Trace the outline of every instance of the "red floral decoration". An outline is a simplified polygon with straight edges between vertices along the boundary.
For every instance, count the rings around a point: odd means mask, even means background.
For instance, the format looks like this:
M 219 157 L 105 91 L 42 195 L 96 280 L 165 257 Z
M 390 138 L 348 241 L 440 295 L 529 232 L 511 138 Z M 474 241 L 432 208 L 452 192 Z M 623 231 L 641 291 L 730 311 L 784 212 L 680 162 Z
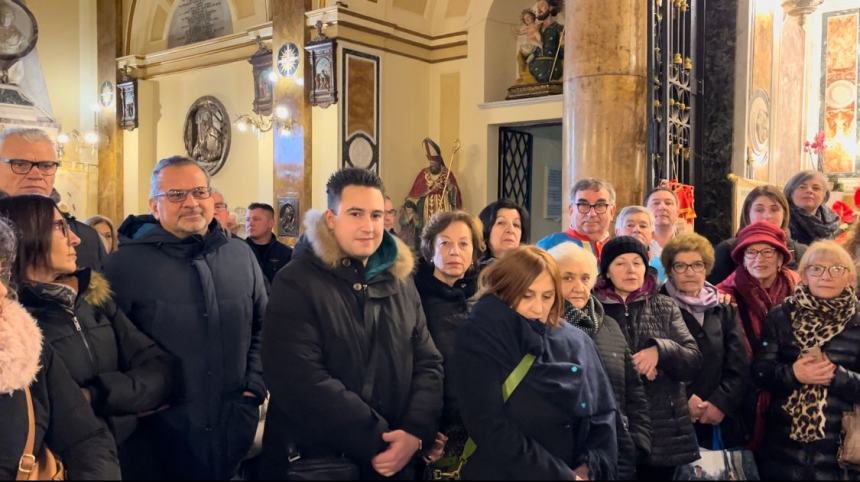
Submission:
M 855 219 L 855 214 L 852 208 L 848 205 L 842 201 L 836 201 L 832 207 L 833 211 L 839 216 L 842 223 L 849 224 L 853 223 Z M 857 195 L 855 191 L 855 199 Z

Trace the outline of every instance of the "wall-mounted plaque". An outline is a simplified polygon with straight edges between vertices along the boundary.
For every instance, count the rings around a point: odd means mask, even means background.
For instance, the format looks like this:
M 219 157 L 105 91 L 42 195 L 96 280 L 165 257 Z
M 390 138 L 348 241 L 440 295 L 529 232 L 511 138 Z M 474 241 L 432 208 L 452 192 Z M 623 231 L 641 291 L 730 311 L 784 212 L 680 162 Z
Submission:
M 28 8 L 18 0 L 0 0 L 0 83 L 8 83 L 8 71 L 18 60 L 23 58 L 35 48 L 38 38 L 38 26 L 35 18 Z
M 196 160 L 210 175 L 214 175 L 221 170 L 229 153 L 231 137 L 231 126 L 228 114 L 225 107 L 217 98 L 210 96 L 204 96 L 195 101 L 190 108 L 186 117 L 184 131 L 184 141 L 188 156 Z
M 337 44 L 336 40 L 327 37 L 322 33 L 323 23 L 317 22 L 318 37 L 314 41 L 309 43 L 305 48 L 308 53 L 312 72 L 311 87 L 309 98 L 311 105 L 326 108 L 337 102 L 337 75 L 336 62 Z
M 299 197 L 288 196 L 278 198 L 278 236 L 299 237 Z
M 117 117 L 119 126 L 123 129 L 128 130 L 132 130 L 138 127 L 138 100 L 137 79 L 130 76 L 127 70 L 124 70 L 120 80 L 117 84 L 118 97 L 117 106 Z
M 228 0 L 178 0 L 172 14 L 168 34 L 168 48 L 172 48 L 223 36 L 233 33 L 233 21 Z

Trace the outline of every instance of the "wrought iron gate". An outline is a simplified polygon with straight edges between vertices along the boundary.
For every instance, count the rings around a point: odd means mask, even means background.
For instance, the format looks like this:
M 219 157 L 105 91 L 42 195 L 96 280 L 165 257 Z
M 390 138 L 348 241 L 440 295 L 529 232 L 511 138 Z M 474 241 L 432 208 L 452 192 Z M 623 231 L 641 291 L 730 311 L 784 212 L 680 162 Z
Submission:
M 531 193 L 533 138 L 532 134 L 501 126 L 499 133 L 499 185 L 498 194 L 500 199 L 508 199 L 517 203 L 529 211 L 531 210 Z
M 701 56 L 700 34 L 703 29 L 700 14 L 704 12 L 705 0 L 649 0 L 649 37 L 648 88 L 649 92 L 648 111 L 648 184 L 650 188 L 662 179 L 675 179 L 683 183 L 692 184 L 694 179 L 693 169 L 698 135 L 695 126 L 697 97 L 702 93 L 700 60 Z

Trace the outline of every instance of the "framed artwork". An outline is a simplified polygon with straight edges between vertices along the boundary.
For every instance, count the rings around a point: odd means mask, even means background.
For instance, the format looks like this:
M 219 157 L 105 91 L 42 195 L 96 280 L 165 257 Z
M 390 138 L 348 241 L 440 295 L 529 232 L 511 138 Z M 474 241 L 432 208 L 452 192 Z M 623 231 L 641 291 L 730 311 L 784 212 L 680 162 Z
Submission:
M 252 108 L 253 112 L 260 115 L 265 116 L 271 115 L 273 110 L 273 87 L 270 75 L 273 71 L 272 50 L 265 46 L 265 45 L 258 36 L 258 49 L 249 60 L 253 68 L 254 92 L 254 100 Z
M 348 49 L 343 49 L 343 101 L 342 130 L 344 134 L 342 149 L 342 167 L 361 167 L 379 174 L 380 104 L 380 59 L 376 56 Z
M 137 79 L 129 76 L 127 73 L 123 73 L 122 78 L 117 84 L 118 100 L 116 104 L 117 110 L 117 116 L 119 127 L 126 130 L 133 130 L 138 127 L 138 88 Z
M 278 236 L 299 237 L 299 213 L 300 201 L 297 196 L 288 196 L 278 198 Z
M 31 11 L 19 0 L 0 0 L 0 75 L 0 82 L 8 84 L 8 69 L 18 61 L 27 55 L 35 48 L 38 38 L 38 27 L 37 22 Z
M 823 14 L 822 43 L 822 74 L 821 85 L 822 105 L 820 121 L 822 129 L 825 133 L 825 149 L 823 163 L 825 173 L 853 175 L 858 169 L 860 138 L 860 121 L 860 104 L 857 99 L 860 91 L 860 44 L 860 9 L 843 11 Z
M 336 58 L 337 44 L 335 39 L 328 38 L 320 33 L 320 37 L 307 45 L 305 49 L 308 53 L 311 65 L 312 78 L 309 99 L 311 105 L 326 108 L 338 102 Z
M 229 153 L 231 137 L 231 124 L 225 107 L 218 99 L 212 96 L 205 96 L 196 100 L 189 109 L 186 117 L 184 131 L 184 141 L 187 153 L 190 157 L 194 159 L 212 176 L 221 170 Z

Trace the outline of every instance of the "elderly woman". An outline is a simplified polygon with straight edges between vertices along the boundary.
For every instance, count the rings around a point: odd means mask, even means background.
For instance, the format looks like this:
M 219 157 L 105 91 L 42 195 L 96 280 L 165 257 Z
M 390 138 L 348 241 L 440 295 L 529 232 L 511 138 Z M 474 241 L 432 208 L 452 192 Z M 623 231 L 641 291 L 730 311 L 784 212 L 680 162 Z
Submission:
M 737 319 L 737 314 L 732 306 L 720 303 L 717 288 L 704 279 L 714 263 L 714 250 L 706 238 L 694 233 L 680 234 L 665 246 L 661 256 L 664 264 L 669 268 L 669 281 L 663 286 L 663 293 L 673 298 L 680 308 L 688 330 L 696 340 L 703 357 L 702 369 L 687 387 L 688 404 L 700 446 L 712 450 L 718 448 L 713 446 L 715 427 L 720 427 L 721 442 L 720 447 L 727 448 L 743 447 L 746 439 L 741 420 L 741 403 L 748 389 L 750 359 L 745 347 L 745 340 Z
M 483 226 L 483 237 L 487 248 L 483 256 L 480 260 L 480 269 L 484 268 L 495 260 L 501 258 L 508 252 L 529 242 L 530 226 L 529 214 L 526 209 L 512 201 L 505 199 L 501 199 L 486 206 L 479 214 L 479 218 Z
M 97 231 L 108 255 L 118 250 L 118 235 L 114 224 L 108 217 L 97 215 L 86 220 L 85 223 L 93 228 Z
M 633 237 L 621 236 L 612 239 L 604 246 L 600 261 L 600 274 L 596 288 L 597 297 L 603 303 L 606 314 L 618 321 L 630 347 L 636 371 L 648 380 L 645 385 L 652 428 L 651 454 L 637 467 L 639 480 L 664 480 L 671 479 L 677 466 L 697 460 L 699 454 L 693 427 L 688 410 L 685 383 L 692 381 L 698 373 L 702 362 L 702 355 L 684 323 L 680 310 L 671 298 L 657 293 L 657 278 L 648 269 L 649 259 L 646 246 Z
M 511 251 L 484 271 L 481 276 L 482 295 L 470 314 L 469 321 L 459 330 L 454 357 L 454 389 L 464 423 L 478 449 L 463 454 L 467 460 L 461 476 L 466 480 L 571 480 L 575 478 L 595 480 L 614 479 L 617 461 L 616 422 L 617 414 L 611 388 L 593 343 L 586 334 L 560 319 L 564 303 L 557 264 L 546 252 L 535 247 L 522 247 Z
M 812 170 L 807 170 L 799 173 L 790 178 L 784 188 L 784 193 L 789 202 L 791 215 L 789 225 L 792 238 L 804 244 L 808 245 L 817 240 L 832 238 L 838 230 L 840 222 L 839 216 L 824 203 L 829 199 L 830 193 L 827 180 L 822 173 Z
M 66 478 L 72 480 L 119 480 L 120 473 L 115 444 L 107 428 L 97 418 L 60 359 L 54 355 L 51 348 L 42 344 L 43 335 L 35 321 L 10 295 L 7 286 L 13 261 L 16 255 L 16 240 L 12 228 L 5 221 L 0 220 L 0 316 L 0 417 L 0 480 L 27 480 L 29 475 L 21 471 L 31 460 L 23 457 L 32 422 L 33 438 L 29 454 L 42 461 L 46 448 L 61 458 L 66 470 Z
M 810 246 L 800 263 L 801 282 L 783 304 L 771 311 L 765 326 L 762 347 L 755 358 L 753 370 L 755 383 L 771 392 L 773 397 L 767 415 L 769 429 L 759 459 L 759 468 L 764 480 L 856 480 L 860 475 L 856 467 L 840 467 L 837 461 L 841 438 L 843 412 L 852 412 L 856 403 L 860 403 L 860 314 L 854 289 L 856 271 L 850 256 L 833 241 L 819 241 Z
M 787 246 L 785 232 L 773 224 L 761 220 L 746 227 L 739 232 L 737 242 L 732 252 L 732 257 L 738 265 L 734 273 L 716 287 L 720 292 L 730 295 L 736 304 L 746 339 L 745 348 L 752 358 L 762 345 L 762 336 L 768 312 L 792 293 L 800 278 L 794 271 L 788 269 L 785 264 L 791 260 L 791 254 Z M 765 415 L 770 394 L 760 391 L 753 394 L 745 401 L 744 416 L 751 437 L 749 444 L 751 449 L 758 450 L 765 432 Z
M 558 264 L 562 282 L 562 290 L 566 302 L 562 318 L 569 323 L 583 330 L 594 340 L 604 368 L 612 385 L 620 416 L 616 428 L 618 440 L 618 480 L 635 480 L 636 461 L 644 458 L 650 453 L 651 441 L 651 423 L 648 414 L 648 405 L 642 381 L 633 364 L 631 352 L 624 334 L 616 320 L 604 314 L 603 305 L 590 293 L 596 282 L 598 273 L 597 260 L 591 252 L 573 243 L 562 243 L 548 251 Z
M 452 390 L 452 363 L 457 332 L 466 321 L 477 289 L 477 262 L 484 249 L 481 225 L 475 217 L 462 211 L 436 213 L 424 228 L 421 237 L 421 259 L 414 279 L 426 315 L 428 328 L 437 347 L 444 357 L 445 384 L 443 413 L 440 427 L 439 446 L 445 441 L 445 457 L 458 456 L 462 453 L 467 437 Z M 440 465 L 438 469 L 443 470 L 447 468 Z
M 742 208 L 739 230 L 753 223 L 762 221 L 771 223 L 788 233 L 790 214 L 788 202 L 780 189 L 773 185 L 756 186 L 745 198 Z M 737 241 L 737 236 L 723 241 L 716 246 L 714 266 L 707 278 L 709 282 L 715 285 L 726 279 L 736 269 L 736 264 L 730 255 Z M 807 246 L 787 236 L 787 246 L 792 258 L 787 264 L 788 269 L 796 269 L 798 260 L 803 256 Z
M 659 256 L 651 252 L 652 242 L 654 238 L 655 228 L 655 217 L 652 211 L 643 206 L 638 206 L 634 205 L 623 208 L 616 218 L 615 233 L 618 236 L 630 236 L 636 238 L 648 248 L 650 260 L 648 264 L 656 270 L 657 280 L 661 285 L 667 281 L 666 272 Z

